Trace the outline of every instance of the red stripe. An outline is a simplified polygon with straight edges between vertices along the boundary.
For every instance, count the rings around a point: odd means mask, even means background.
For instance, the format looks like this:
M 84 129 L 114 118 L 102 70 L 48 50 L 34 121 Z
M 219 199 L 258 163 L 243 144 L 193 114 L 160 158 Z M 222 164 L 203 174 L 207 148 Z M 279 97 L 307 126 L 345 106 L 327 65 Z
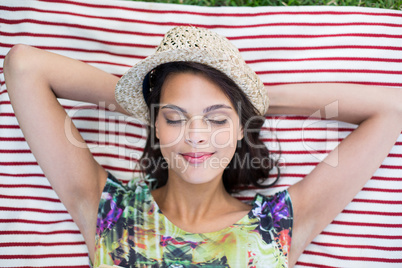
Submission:
M 46 185 L 42 185 L 24 184 L 0 184 L 0 188 L 30 188 L 45 189 L 50 190 L 53 188 L 50 186 Z M 44 177 L 44 175 L 41 176 Z
M 387 165 L 381 165 L 380 168 L 389 169 L 402 169 L 402 166 Z
M 281 174 L 281 178 L 288 177 L 300 178 L 304 178 L 307 174 L 301 174 L 291 173 L 287 173 L 285 174 Z M 271 174 L 275 176 L 277 175 L 275 174 Z
M 73 220 L 72 219 L 68 219 L 55 221 L 39 221 L 35 220 L 17 219 L 0 219 L 0 223 L 19 223 L 36 224 L 54 224 L 68 222 L 73 222 Z
M 276 178 L 277 177 L 277 173 L 272 173 L 268 175 L 268 178 Z M 282 175 L 281 178 L 284 177 L 286 177 L 286 173 L 283 177 Z
M 33 212 L 51 214 L 67 214 L 69 213 L 65 210 L 50 210 L 31 208 L 26 208 L 8 207 L 0 207 L 0 211 L 20 211 Z
M 318 245 L 318 246 L 331 247 L 346 248 L 365 249 L 379 250 L 392 251 L 402 251 L 402 247 L 386 247 L 367 245 L 348 245 L 329 243 L 323 243 L 312 241 L 311 244 Z
M 402 17 L 402 15 L 397 13 L 377 12 L 379 13 L 369 12 L 363 12 L 349 11 L 345 12 L 333 11 L 303 11 L 305 12 L 297 11 L 287 12 L 283 11 L 277 12 L 269 12 L 247 13 L 215 13 L 186 11 L 174 10 L 156 10 L 136 8 L 118 6 L 108 5 L 104 5 L 85 3 L 60 0 L 39 0 L 43 2 L 59 3 L 91 7 L 95 8 L 114 9 L 125 10 L 139 12 L 150 13 L 163 14 L 167 13 L 176 14 L 185 14 L 205 16 L 217 16 L 240 17 L 251 17 L 271 15 L 336 15 L 340 16 L 345 15 L 358 15 L 381 16 Z
M 280 163 L 280 166 L 286 167 L 287 166 L 315 166 L 319 163 L 317 162 L 303 162 L 299 163 Z
M 24 154 L 25 153 L 33 153 L 28 149 L 21 149 L 5 150 L 1 150 L 0 148 L 0 153 L 5 153 L 3 154 L 7 153 L 11 154 L 12 153 Z
M 291 84 L 301 84 L 320 83 L 348 83 L 353 84 L 370 85 L 381 86 L 398 87 L 402 87 L 402 83 L 398 83 L 378 82 L 371 82 L 351 81 L 317 81 L 299 82 L 301 81 L 297 82 L 264 82 L 264 85 L 267 86 L 273 86 Z
M 276 139 L 270 138 L 263 139 L 265 138 L 263 138 L 259 139 L 264 142 L 281 142 L 279 143 L 286 142 L 340 142 L 344 139 L 340 138 L 336 139 L 324 139 L 312 138 L 294 139 L 290 139 L 274 138 Z
M 68 254 L 45 254 L 25 255 L 0 255 L 0 259 L 35 259 L 54 258 L 64 258 L 83 257 L 88 257 L 88 254 L 86 253 L 72 253 Z M 59 266 L 54 266 L 57 267 Z
M 302 38 L 309 38 L 307 39 L 316 38 L 322 38 L 343 37 L 360 37 L 381 38 L 402 38 L 402 35 L 379 34 L 357 33 L 343 33 L 341 34 L 336 34 L 318 35 L 296 34 L 282 34 L 272 35 L 253 35 L 247 36 L 241 35 L 243 36 L 226 37 L 230 40 L 240 40 L 247 39 L 245 40 L 262 39 L 268 39 L 289 38 L 293 39 Z
M 374 180 L 387 181 L 402 181 L 402 178 L 392 177 L 386 177 L 374 176 L 370 179 Z
M 0 162 L 0 166 L 17 166 L 32 165 L 38 165 L 38 163 L 36 162 Z
M 359 69 L 316 69 L 308 70 L 310 69 L 305 69 L 303 70 L 284 70 L 264 71 L 259 71 L 255 72 L 259 75 L 272 74 L 277 74 L 298 73 L 373 73 L 386 74 L 401 75 L 402 71 L 395 71 L 379 70 Z
M 197 27 L 211 28 L 215 29 L 216 28 L 224 28 L 239 29 L 246 28 L 269 27 L 307 27 L 336 27 L 359 26 L 371 26 L 394 27 L 398 28 L 402 27 L 402 24 L 390 23 L 381 23 L 359 22 L 352 22 L 330 23 L 326 23 L 322 22 L 314 23 L 300 22 L 302 23 L 294 22 L 279 22 L 277 23 L 266 23 L 258 24 L 236 25 L 227 25 L 213 24 L 211 25 L 201 24 Z M 149 22 L 143 22 L 148 24 Z
M 246 63 L 251 64 L 257 63 L 272 62 L 290 62 L 309 61 L 349 61 L 347 62 L 355 61 L 359 61 L 380 62 L 388 62 L 401 63 L 402 59 L 386 58 L 377 58 L 357 57 L 319 57 L 315 58 L 291 58 L 287 59 L 279 58 L 260 59 L 252 60 L 247 60 Z
M 377 188 L 365 187 L 361 190 L 364 191 L 380 192 L 395 193 L 402 193 L 402 189 L 391 189 Z
M 0 176 L 11 177 L 45 177 L 43 173 L 20 173 L 16 174 L 6 173 L 0 173 Z
M 280 154 L 280 153 L 283 154 L 297 155 L 304 154 L 310 154 L 315 153 L 326 154 L 331 152 L 333 150 L 312 150 L 296 151 L 297 150 L 293 151 L 277 150 L 270 150 L 271 153 Z
M 33 231 L 28 231 L 16 230 L 12 231 L 8 230 L 9 231 L 4 231 L 0 230 L 0 235 L 49 235 L 68 234 L 80 234 L 82 233 L 78 230 L 60 230 L 47 232 Z
M 60 203 L 60 200 L 55 198 L 42 197 L 28 196 L 24 196 L 6 195 L 0 195 L 0 198 L 9 199 L 29 200 L 34 200 L 45 201 L 57 203 Z
M 46 243 L 38 242 L 17 242 L 9 243 L 11 242 L 5 243 L 0 243 L 0 247 L 26 247 L 43 246 L 47 247 L 52 246 L 70 246 L 83 245 L 86 243 L 83 241 L 79 241 L 75 242 L 55 242 L 51 243 L 51 242 Z
M 388 216 L 402 216 L 402 212 L 391 212 L 373 211 L 365 211 L 349 210 L 345 209 L 341 212 L 343 213 L 352 214 L 369 215 L 373 215 Z
M 345 237 L 364 238 L 376 239 L 395 240 L 402 240 L 402 235 L 398 236 L 394 235 L 382 235 L 364 234 L 355 234 L 339 233 L 323 231 L 322 233 L 321 231 L 321 235 L 325 235 L 334 236 Z
M 402 47 L 384 46 L 355 45 L 339 45 L 337 46 L 320 46 L 298 47 L 257 47 L 243 48 L 239 48 L 240 53 L 241 52 L 258 51 L 269 51 L 286 50 L 284 51 L 293 50 L 311 50 L 342 49 L 367 49 L 388 50 L 394 50 L 401 51 Z
M 333 131 L 346 132 L 350 132 L 356 129 L 352 128 L 334 128 L 330 127 L 326 128 L 288 128 L 280 128 L 268 127 L 264 127 L 260 129 L 263 131 L 272 131 L 270 132 L 277 131 Z
M 402 204 L 402 200 L 394 201 L 396 200 L 378 200 L 370 199 L 372 200 L 364 199 L 358 199 L 356 198 L 352 200 L 352 202 L 365 203 L 369 203 L 386 204 L 400 205 Z
M 236 200 L 237 199 L 244 202 L 249 202 L 254 200 L 254 197 L 248 197 L 240 196 L 236 196 Z
M 344 256 L 340 256 L 326 253 L 309 251 L 310 250 L 306 250 L 302 253 L 305 254 L 310 255 L 314 255 L 326 257 L 336 259 L 346 260 L 363 261 L 381 262 L 388 263 L 398 263 L 402 262 L 402 259 L 392 259 L 384 258 L 364 257 Z
M 376 223 L 370 223 L 356 222 L 338 221 L 334 220 L 331 224 L 343 225 L 352 226 L 358 226 L 373 227 L 392 228 L 402 228 L 402 224 L 394 224 Z
M 19 125 L 0 125 L 0 128 L 7 129 L 18 129 L 19 127 Z
M 9 117 L 15 117 L 15 114 L 13 113 L 1 113 L 0 116 Z M 0 106 L 2 104 L 0 101 Z
M 387 157 L 395 157 L 402 158 L 402 154 L 397 154 L 391 153 L 387 155 L 389 156 Z
M 165 34 L 160 34 L 145 32 L 132 31 L 124 30 L 111 29 L 99 27 L 80 24 L 67 23 L 47 21 L 44 21 L 33 19 L 8 20 L 3 18 L 0 18 L 0 23 L 8 24 L 12 25 L 25 23 L 29 23 L 41 25 L 65 27 L 75 28 L 96 31 L 113 33 L 122 34 L 137 35 L 141 36 L 154 37 L 163 37 L 164 35 Z

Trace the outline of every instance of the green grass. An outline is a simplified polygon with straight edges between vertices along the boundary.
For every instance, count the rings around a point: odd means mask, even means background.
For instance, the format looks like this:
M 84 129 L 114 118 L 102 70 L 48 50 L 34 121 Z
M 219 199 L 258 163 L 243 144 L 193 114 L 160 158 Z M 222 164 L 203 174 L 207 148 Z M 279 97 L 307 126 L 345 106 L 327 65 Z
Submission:
M 369 7 L 389 9 L 402 10 L 402 0 L 317 0 L 319 1 L 313 0 L 142 0 L 148 2 L 170 3 L 181 4 L 193 5 L 206 6 L 248 6 L 252 7 L 261 6 L 305 6 L 318 5 L 341 6 L 352 6 Z

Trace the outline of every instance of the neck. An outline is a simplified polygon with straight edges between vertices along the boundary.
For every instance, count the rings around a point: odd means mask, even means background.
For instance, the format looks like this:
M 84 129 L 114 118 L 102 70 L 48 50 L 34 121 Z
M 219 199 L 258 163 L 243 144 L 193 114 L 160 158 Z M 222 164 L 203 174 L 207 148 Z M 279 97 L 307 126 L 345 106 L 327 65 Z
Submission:
M 192 217 L 195 221 L 199 217 L 206 218 L 210 213 L 214 212 L 214 208 L 218 202 L 218 204 L 222 204 L 222 202 L 228 202 L 228 199 L 232 198 L 225 190 L 221 179 L 215 179 L 210 182 L 199 184 L 193 184 L 170 177 L 166 185 L 160 189 L 156 196 L 158 205 L 165 214 L 175 211 L 174 215 L 184 221 L 191 221 Z
M 247 213 L 249 207 L 231 196 L 225 189 L 221 177 L 217 178 L 205 183 L 199 184 L 188 183 L 181 179 L 173 176 L 169 176 L 168 183 L 164 186 L 152 192 L 154 198 L 164 215 L 174 224 L 184 230 L 192 232 L 208 232 L 214 230 L 218 230 L 230 224 L 235 222 Z M 226 217 L 226 223 L 222 223 L 221 227 L 216 225 L 216 219 Z

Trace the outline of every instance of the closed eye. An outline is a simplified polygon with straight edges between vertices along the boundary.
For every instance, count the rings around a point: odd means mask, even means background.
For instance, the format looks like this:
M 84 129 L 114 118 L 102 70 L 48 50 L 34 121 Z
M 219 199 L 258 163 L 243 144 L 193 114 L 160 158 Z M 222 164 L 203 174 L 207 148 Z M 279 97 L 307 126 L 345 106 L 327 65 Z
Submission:
M 207 121 L 211 122 L 213 124 L 222 125 L 227 123 L 227 119 L 221 120 L 217 120 L 207 119 Z
M 179 120 L 171 120 L 166 118 L 166 123 L 170 125 L 177 125 L 185 123 L 186 120 L 183 119 Z
M 177 120 L 171 120 L 166 118 L 166 123 L 170 125 L 180 125 L 185 123 L 186 121 L 185 119 Z M 223 125 L 227 123 L 227 119 L 222 120 L 218 120 L 206 119 L 206 121 L 211 123 L 214 124 L 219 125 Z

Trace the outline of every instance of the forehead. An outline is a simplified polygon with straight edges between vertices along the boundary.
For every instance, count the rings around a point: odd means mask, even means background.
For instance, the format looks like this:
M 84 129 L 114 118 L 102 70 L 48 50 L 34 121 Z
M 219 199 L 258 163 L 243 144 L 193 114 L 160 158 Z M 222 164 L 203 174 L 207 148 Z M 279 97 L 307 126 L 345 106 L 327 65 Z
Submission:
M 225 104 L 233 108 L 233 106 L 230 100 L 219 86 L 201 74 L 187 72 L 185 73 L 177 73 L 169 75 L 165 81 L 162 87 L 160 102 L 162 104 L 174 104 L 178 106 L 187 108 L 189 110 L 198 110 L 216 104 Z

